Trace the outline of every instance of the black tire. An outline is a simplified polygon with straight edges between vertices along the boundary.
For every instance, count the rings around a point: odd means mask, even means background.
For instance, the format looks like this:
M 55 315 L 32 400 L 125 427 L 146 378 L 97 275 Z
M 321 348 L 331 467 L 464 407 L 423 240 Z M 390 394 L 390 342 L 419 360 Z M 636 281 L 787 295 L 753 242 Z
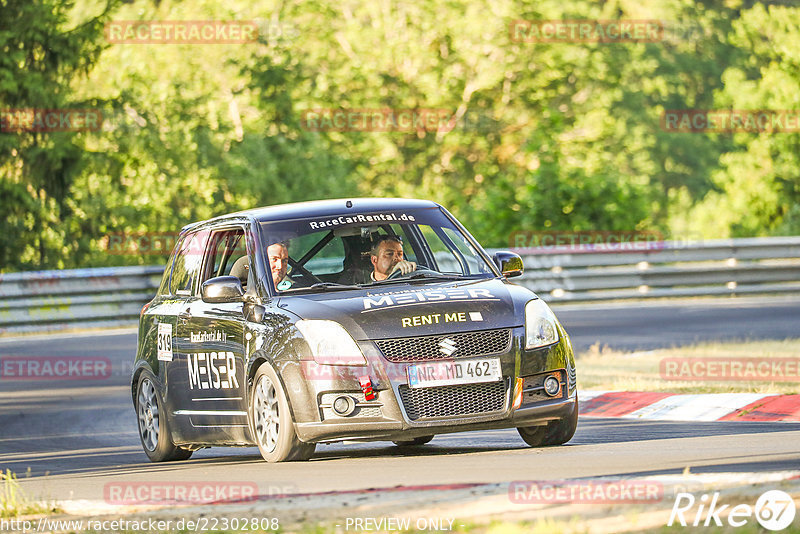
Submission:
M 434 436 L 424 436 L 415 438 L 408 440 L 399 440 L 393 441 L 394 444 L 401 447 L 414 446 L 424 445 L 432 440 Z
M 574 435 L 577 427 L 578 417 L 578 400 L 576 396 L 573 412 L 566 418 L 556 421 L 551 422 L 546 425 L 529 427 L 518 427 L 517 430 L 524 441 L 531 447 L 537 447 L 561 445 L 569 441 Z
M 152 462 L 176 461 L 185 460 L 191 457 L 193 451 L 177 447 L 172 441 L 167 418 L 161 415 L 165 413 L 163 408 L 164 404 L 152 378 L 146 374 L 142 374 L 137 385 L 136 408 L 138 423 L 139 436 L 145 453 Z
M 267 462 L 274 463 L 288 461 L 306 461 L 314 454 L 316 444 L 301 442 L 295 431 L 287 397 L 273 368 L 267 363 L 263 363 L 255 373 L 249 404 L 248 415 L 252 436 L 258 447 L 262 456 Z
M 192 455 L 194 451 L 188 449 L 180 448 L 182 447 L 177 447 L 175 452 L 170 460 L 179 461 L 189 459 Z

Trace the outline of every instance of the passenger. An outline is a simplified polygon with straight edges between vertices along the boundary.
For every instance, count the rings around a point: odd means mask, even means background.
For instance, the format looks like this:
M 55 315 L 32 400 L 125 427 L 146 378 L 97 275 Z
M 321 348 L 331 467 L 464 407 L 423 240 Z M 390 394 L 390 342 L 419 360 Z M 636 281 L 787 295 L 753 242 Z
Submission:
M 288 266 L 288 246 L 284 241 L 270 245 L 267 249 L 267 254 L 274 284 L 277 290 L 284 291 L 292 287 L 293 281 L 287 276 Z

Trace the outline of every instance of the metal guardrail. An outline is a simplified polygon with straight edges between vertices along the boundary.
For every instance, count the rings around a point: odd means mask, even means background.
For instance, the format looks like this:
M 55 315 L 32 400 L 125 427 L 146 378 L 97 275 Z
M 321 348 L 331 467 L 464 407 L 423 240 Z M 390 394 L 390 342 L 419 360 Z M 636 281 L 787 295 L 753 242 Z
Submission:
M 79 327 L 95 327 L 129 325 L 135 323 L 144 304 L 152 298 L 161 281 L 164 266 L 135 266 L 124 267 L 26 272 L 5 274 L 0 275 L 0 333 L 57 330 Z
M 514 280 L 531 289 L 548 302 L 573 301 L 597 301 L 638 298 L 711 296 L 780 293 L 800 293 L 800 237 L 776 237 L 772 238 L 749 238 L 688 242 L 643 242 L 628 244 L 577 245 L 569 247 L 542 247 L 514 250 L 522 256 L 526 268 L 523 276 Z
M 693 243 L 653 242 L 624 245 L 578 245 L 571 247 L 543 247 L 514 250 L 524 258 L 525 274 L 511 280 L 532 289 L 549 302 L 584 302 L 639 298 L 709 296 L 781 293 L 800 293 L 800 237 L 777 237 L 719 240 Z M 135 324 L 142 307 L 153 295 L 160 282 L 163 271 L 162 266 L 128 267 L 13 273 L 0 275 L 0 333 L 55 330 L 77 327 L 97 327 Z

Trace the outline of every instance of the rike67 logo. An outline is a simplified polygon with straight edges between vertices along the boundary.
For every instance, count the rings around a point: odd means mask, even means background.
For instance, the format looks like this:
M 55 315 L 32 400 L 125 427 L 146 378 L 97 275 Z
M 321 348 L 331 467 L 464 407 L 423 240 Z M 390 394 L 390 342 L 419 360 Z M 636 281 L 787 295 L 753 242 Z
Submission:
M 672 527 L 676 522 L 682 526 L 712 526 L 722 527 L 724 519 L 732 527 L 740 527 L 745 525 L 754 518 L 763 528 L 772 531 L 783 530 L 793 523 L 796 512 L 796 506 L 792 496 L 780 490 L 771 490 L 762 494 L 757 500 L 754 507 L 748 504 L 739 504 L 732 507 L 728 504 L 722 505 L 718 503 L 720 494 L 716 491 L 711 497 L 704 493 L 698 500 L 692 493 L 678 493 L 667 525 Z M 692 510 L 697 505 L 696 511 Z

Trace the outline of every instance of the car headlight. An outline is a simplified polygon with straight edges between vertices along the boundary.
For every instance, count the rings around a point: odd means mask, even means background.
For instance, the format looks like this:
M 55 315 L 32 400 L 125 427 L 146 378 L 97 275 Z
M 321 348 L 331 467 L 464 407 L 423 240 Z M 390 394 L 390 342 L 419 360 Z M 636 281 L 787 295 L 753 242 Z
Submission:
M 327 320 L 308 320 L 304 319 L 297 322 L 296 326 L 308 343 L 315 362 L 327 365 L 367 365 L 366 358 L 350 334 L 338 322 Z
M 540 299 L 536 299 L 528 302 L 525 307 L 525 331 L 526 335 L 525 348 L 531 349 L 556 343 L 559 339 L 556 317 L 545 302 Z

